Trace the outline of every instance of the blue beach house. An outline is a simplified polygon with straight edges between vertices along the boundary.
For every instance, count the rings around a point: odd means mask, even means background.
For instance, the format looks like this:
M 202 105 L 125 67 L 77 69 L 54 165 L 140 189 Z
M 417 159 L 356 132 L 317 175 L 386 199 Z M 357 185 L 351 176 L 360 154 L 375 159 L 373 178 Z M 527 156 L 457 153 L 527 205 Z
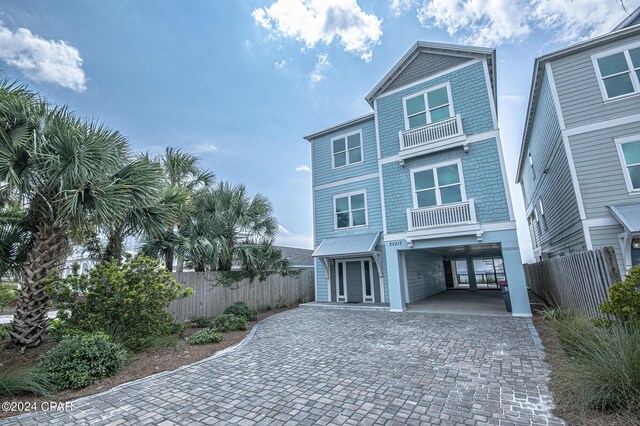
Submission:
M 503 158 L 496 109 L 496 61 L 494 49 L 425 42 L 417 42 L 365 97 L 373 112 L 306 136 L 311 145 L 316 285 L 316 301 L 323 302 L 377 304 L 398 312 L 448 289 L 480 290 L 495 287 L 498 281 L 508 281 L 514 315 L 530 315 L 527 293 Z

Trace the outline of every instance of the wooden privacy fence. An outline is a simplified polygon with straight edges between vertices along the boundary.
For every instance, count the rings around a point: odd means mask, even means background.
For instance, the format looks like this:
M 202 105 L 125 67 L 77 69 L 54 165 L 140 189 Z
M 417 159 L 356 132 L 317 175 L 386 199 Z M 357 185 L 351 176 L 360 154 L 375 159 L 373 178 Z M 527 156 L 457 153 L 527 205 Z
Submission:
M 195 290 L 193 294 L 186 298 L 172 302 L 168 309 L 177 321 L 185 321 L 193 317 L 200 316 L 212 317 L 223 312 L 225 308 L 237 301 L 245 301 L 249 306 L 268 305 L 273 306 L 283 299 L 290 303 L 295 302 L 304 297 L 310 300 L 314 299 L 314 270 L 302 270 L 300 275 L 296 277 L 285 277 L 278 275 L 271 275 L 264 281 L 244 279 L 231 287 L 227 287 L 216 284 L 216 273 L 188 272 L 174 273 L 174 278 L 185 286 Z
M 563 257 L 555 258 L 532 264 L 524 264 L 527 283 L 533 292 L 550 303 L 564 308 L 578 310 L 593 317 L 601 314 L 599 307 L 602 302 L 608 299 L 608 290 L 610 286 L 620 281 L 620 274 L 613 247 L 603 247 L 605 248 L 582 252 Z

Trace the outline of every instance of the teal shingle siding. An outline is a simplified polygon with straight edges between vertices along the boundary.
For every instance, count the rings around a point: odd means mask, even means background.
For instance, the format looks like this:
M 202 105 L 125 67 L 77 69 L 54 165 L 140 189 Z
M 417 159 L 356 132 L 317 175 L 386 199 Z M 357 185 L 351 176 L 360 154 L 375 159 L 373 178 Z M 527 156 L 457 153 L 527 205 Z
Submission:
M 490 139 L 469 144 L 469 152 L 465 153 L 462 148 L 452 149 L 405 161 L 405 167 L 401 167 L 397 162 L 385 164 L 382 167 L 388 233 L 407 232 L 407 222 L 406 209 L 413 207 L 410 169 L 416 168 L 452 160 L 461 159 L 467 198 L 475 201 L 478 222 L 483 223 L 509 220 L 509 214 L 499 158 L 498 147 L 495 137 Z
M 405 129 L 403 103 L 402 98 L 406 96 L 446 82 L 450 83 L 454 109 L 454 113 L 461 115 L 464 132 L 468 135 L 489 131 L 493 129 L 493 124 L 485 75 L 482 63 L 476 63 L 446 74 L 423 83 L 417 84 L 401 91 L 377 99 L 377 108 L 381 154 L 382 157 L 387 157 L 398 153 L 400 148 L 398 132 Z
M 312 170 L 315 185 L 320 185 L 353 177 L 378 172 L 377 159 L 377 151 L 374 120 L 373 117 L 370 121 L 314 139 L 312 147 L 313 149 L 313 165 Z M 335 169 L 332 168 L 332 154 L 331 139 L 361 129 L 362 131 L 363 156 L 364 162 Z

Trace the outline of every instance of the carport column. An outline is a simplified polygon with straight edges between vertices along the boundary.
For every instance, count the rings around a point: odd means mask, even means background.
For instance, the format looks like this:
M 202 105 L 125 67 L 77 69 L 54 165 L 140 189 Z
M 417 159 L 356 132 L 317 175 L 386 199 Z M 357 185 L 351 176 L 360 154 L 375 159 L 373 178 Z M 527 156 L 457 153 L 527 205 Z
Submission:
M 512 306 L 512 314 L 515 316 L 531 316 L 531 314 L 524 273 L 520 251 L 518 245 L 516 231 L 512 231 L 513 235 L 515 241 L 502 241 L 502 254 L 505 271 L 509 289 L 509 293 Z
M 400 264 L 400 249 L 407 248 L 406 241 L 402 240 L 400 241 L 394 241 L 386 242 L 385 254 L 387 267 L 387 275 L 385 278 L 388 286 L 389 296 L 390 311 L 395 312 L 402 312 L 405 308 L 405 303 L 401 286 L 400 273 L 401 269 Z
M 469 284 L 469 289 L 472 290 L 477 290 L 477 284 L 473 257 L 466 257 L 467 269 L 468 278 Z

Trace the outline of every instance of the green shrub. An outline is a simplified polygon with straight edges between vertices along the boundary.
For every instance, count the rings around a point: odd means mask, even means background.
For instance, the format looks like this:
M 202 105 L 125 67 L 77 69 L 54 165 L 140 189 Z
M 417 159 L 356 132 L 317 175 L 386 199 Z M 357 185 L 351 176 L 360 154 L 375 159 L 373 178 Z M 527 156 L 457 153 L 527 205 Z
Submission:
M 0 342 L 1 342 L 8 338 L 9 334 L 9 327 L 11 327 L 7 324 L 0 324 Z
M 234 315 L 238 317 L 244 317 L 248 321 L 257 321 L 258 317 L 257 310 L 248 306 L 245 302 L 239 301 L 231 305 L 224 310 L 224 314 L 229 314 Z
M 47 291 L 58 304 L 61 309 L 59 315 L 61 322 L 57 331 L 61 334 L 75 334 L 103 332 L 111 336 L 113 340 L 121 343 L 131 350 L 137 351 L 150 344 L 154 338 L 172 333 L 174 321 L 166 309 L 173 300 L 185 297 L 192 293 L 192 289 L 185 289 L 172 278 L 172 274 L 160 265 L 158 261 L 142 257 L 128 260 L 121 265 L 114 262 L 100 263 L 87 274 L 73 274 L 64 280 L 52 276 L 47 286 Z M 67 314 L 66 310 L 72 311 L 71 315 Z
M 614 285 L 609 288 L 609 299 L 600 305 L 600 309 L 605 313 L 613 315 L 620 320 L 624 322 L 631 322 L 640 323 L 640 265 L 632 268 L 624 281 Z
M 213 328 L 219 331 L 225 332 L 229 331 L 246 330 L 248 327 L 247 320 L 243 317 L 238 317 L 234 315 L 230 314 L 223 314 L 225 313 L 219 315 L 213 319 Z
M 276 303 L 275 308 L 278 309 L 285 309 L 289 307 L 290 306 L 288 300 L 284 299 L 286 298 L 282 298 Z
M 312 301 L 312 299 L 308 297 L 304 296 L 302 297 L 300 297 L 299 302 L 301 304 L 308 303 Z
M 213 319 L 208 317 L 201 316 L 199 317 L 195 317 L 190 320 L 190 322 L 193 327 L 202 328 L 209 328 L 213 327 Z
M 18 293 L 15 289 L 15 284 L 8 282 L 0 282 L 0 311 L 4 310 L 7 307 L 18 297 Z
M 577 316 L 569 319 L 555 320 L 552 323 L 562 346 L 573 359 L 564 368 L 555 372 L 559 388 L 565 400 L 582 410 L 589 409 L 628 411 L 640 409 L 640 357 L 637 352 L 640 347 L 640 327 L 624 327 L 618 324 L 605 328 L 596 326 L 590 318 Z
M 273 308 L 269 305 L 259 305 L 255 307 L 256 311 L 261 313 L 271 311 L 272 309 Z
M 18 370 L 0 371 L 0 397 L 15 397 L 21 395 L 36 395 L 49 396 L 55 392 L 55 388 L 43 373 L 35 369 L 22 369 Z
M 89 385 L 100 379 L 112 376 L 120 371 L 127 357 L 127 350 L 121 345 L 111 341 L 105 333 L 96 333 L 88 335 L 67 336 L 51 350 L 40 358 L 37 368 L 58 390 L 70 388 L 81 388 Z
M 223 336 L 215 329 L 209 328 L 205 328 L 198 331 L 186 339 L 189 344 L 194 345 L 206 344 L 211 343 L 215 343 L 219 342 L 223 340 Z

